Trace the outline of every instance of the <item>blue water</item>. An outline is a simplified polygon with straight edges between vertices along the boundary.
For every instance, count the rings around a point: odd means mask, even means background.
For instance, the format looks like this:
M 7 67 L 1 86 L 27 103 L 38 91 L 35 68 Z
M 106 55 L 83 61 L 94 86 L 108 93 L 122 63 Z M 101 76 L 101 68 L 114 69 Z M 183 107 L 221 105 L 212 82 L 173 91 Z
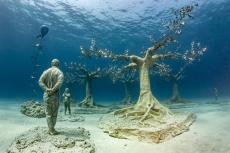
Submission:
M 146 48 L 151 46 L 150 36 L 159 38 L 160 20 L 168 17 L 172 8 L 176 9 L 189 4 L 198 3 L 199 5 L 193 12 L 194 19 L 190 19 L 183 30 L 182 35 L 178 38 L 183 49 L 189 49 L 191 41 L 199 41 L 204 46 L 208 47 L 208 52 L 200 60 L 187 68 L 185 72 L 185 78 L 179 82 L 179 86 L 182 96 L 188 98 L 198 98 L 213 97 L 213 87 L 218 88 L 220 96 L 230 96 L 230 44 L 229 40 L 230 32 L 230 0 L 197 0 L 193 1 L 183 0 L 131 0 L 127 1 L 119 0 L 114 1 L 108 0 L 67 0 L 63 1 L 47 0 L 0 0 L 0 98 L 30 98 L 34 96 L 32 92 L 31 81 L 32 66 L 31 57 L 37 50 L 32 46 L 39 31 L 40 25 L 47 24 L 50 30 L 43 42 L 43 54 L 39 56 L 38 61 L 41 66 L 37 71 L 39 75 L 48 67 L 52 58 L 59 58 L 62 63 L 76 60 L 89 65 L 102 66 L 100 61 L 90 60 L 80 57 L 80 45 L 88 47 L 92 38 L 96 39 L 98 48 L 108 48 L 116 53 L 120 53 L 129 48 L 131 54 L 138 54 L 142 47 Z M 95 101 L 108 101 L 119 100 L 123 98 L 123 87 L 120 83 L 113 85 L 109 78 L 103 78 L 93 81 L 93 92 Z M 171 96 L 171 92 L 172 84 L 161 77 L 152 75 L 151 80 L 153 92 L 158 99 L 165 99 Z M 85 89 L 84 85 L 76 84 L 72 92 L 77 100 L 81 100 L 84 96 Z M 138 82 L 132 86 L 132 93 L 135 99 L 138 96 L 139 86 Z M 42 99 L 42 94 L 40 88 L 36 86 L 37 93 L 35 98 Z

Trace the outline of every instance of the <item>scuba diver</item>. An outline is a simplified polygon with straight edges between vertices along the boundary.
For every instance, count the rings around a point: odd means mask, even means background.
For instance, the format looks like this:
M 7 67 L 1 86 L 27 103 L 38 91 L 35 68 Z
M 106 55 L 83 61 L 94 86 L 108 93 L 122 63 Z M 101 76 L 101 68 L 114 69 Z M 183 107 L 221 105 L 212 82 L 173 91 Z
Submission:
M 41 38 L 41 39 L 49 32 L 49 28 L 45 25 L 42 25 L 40 28 L 40 33 L 37 37 L 37 38 Z
M 36 39 L 37 38 L 36 42 L 34 46 L 35 47 L 39 48 L 37 49 L 42 49 L 42 47 L 41 43 L 44 37 L 48 34 L 49 30 L 49 29 L 46 25 L 42 25 L 40 28 L 40 33 L 41 34 L 37 35 Z
M 32 65 L 33 65 L 31 77 L 32 81 L 30 85 L 31 85 L 33 93 L 32 97 L 36 97 L 37 93 L 36 88 L 37 76 L 38 68 L 40 68 L 41 64 L 40 66 L 38 59 L 39 61 L 39 56 L 42 55 L 42 49 L 43 51 L 42 42 L 43 38 L 48 34 L 49 30 L 49 29 L 46 25 L 42 25 L 40 28 L 40 32 L 36 37 L 36 39 L 34 43 L 33 42 L 33 47 L 37 48 L 36 49 L 31 57 Z

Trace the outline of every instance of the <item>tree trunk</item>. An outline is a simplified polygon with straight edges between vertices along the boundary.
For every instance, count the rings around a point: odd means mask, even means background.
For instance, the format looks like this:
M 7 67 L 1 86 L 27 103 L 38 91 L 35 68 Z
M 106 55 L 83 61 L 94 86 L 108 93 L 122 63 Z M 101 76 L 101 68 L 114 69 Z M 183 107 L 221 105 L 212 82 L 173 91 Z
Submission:
M 92 95 L 91 80 L 92 79 L 88 78 L 85 80 L 86 91 L 85 95 L 86 94 L 85 98 L 80 104 L 80 106 L 86 107 L 90 107 L 94 106 L 93 97 Z
M 171 94 L 173 94 L 169 101 L 172 103 L 190 103 L 190 101 L 181 97 L 178 89 L 178 85 L 175 79 L 173 82 L 173 93 Z
M 123 102 L 121 103 L 126 105 L 131 103 L 131 97 L 129 89 L 129 83 L 125 82 L 124 84 L 125 92 L 125 96 L 122 101 Z
M 149 70 L 149 65 L 148 65 L 145 63 L 144 62 L 140 68 L 139 72 L 140 78 L 140 92 L 139 96 L 138 101 L 135 106 L 135 109 L 144 111 L 148 109 L 146 108 L 153 107 L 151 108 L 157 111 L 163 108 L 164 108 L 153 95 L 151 89 L 150 79 Z
M 141 64 L 139 68 L 140 82 L 140 92 L 138 101 L 134 106 L 115 111 L 114 114 L 115 115 L 121 115 L 125 117 L 133 116 L 135 120 L 136 119 L 139 119 L 140 122 L 143 122 L 149 119 L 150 122 L 155 122 L 153 121 L 161 122 L 169 116 L 171 115 L 171 112 L 165 107 L 161 105 L 158 101 L 152 94 L 150 83 L 149 68 L 150 64 L 147 64 L 147 62 L 143 62 L 143 64 Z
M 181 99 L 180 96 L 178 88 L 178 85 L 176 81 L 174 81 L 173 84 L 173 93 L 172 91 L 173 94 L 171 99 L 169 100 L 172 102 L 176 102 L 180 100 Z

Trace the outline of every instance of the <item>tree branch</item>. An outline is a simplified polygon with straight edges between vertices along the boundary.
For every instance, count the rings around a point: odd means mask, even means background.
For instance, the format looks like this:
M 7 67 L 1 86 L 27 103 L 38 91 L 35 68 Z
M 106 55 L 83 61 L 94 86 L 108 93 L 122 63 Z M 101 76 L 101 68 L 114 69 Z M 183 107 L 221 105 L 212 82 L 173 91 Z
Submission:
M 156 43 L 155 44 L 154 46 L 147 49 L 145 58 L 147 58 L 153 55 L 156 51 L 165 46 L 167 46 L 165 45 L 173 41 L 173 38 L 170 36 L 166 36 L 162 38 L 163 39 Z
M 96 49 L 92 50 L 90 49 L 86 49 L 81 46 L 80 49 L 82 55 L 89 58 L 89 57 L 94 56 L 98 57 L 99 58 L 105 58 L 112 59 L 114 61 L 120 60 L 124 60 L 128 61 L 130 60 L 130 56 L 126 55 L 118 54 L 114 54 L 113 52 L 106 49 Z
M 170 52 L 166 52 L 168 53 L 154 55 L 152 56 L 151 61 L 152 63 L 156 63 L 155 62 L 167 59 L 177 59 L 182 56 L 181 55 L 181 54 L 174 52 L 175 53 Z
M 123 67 L 126 69 L 129 68 L 137 68 L 139 66 L 135 63 L 131 63 Z

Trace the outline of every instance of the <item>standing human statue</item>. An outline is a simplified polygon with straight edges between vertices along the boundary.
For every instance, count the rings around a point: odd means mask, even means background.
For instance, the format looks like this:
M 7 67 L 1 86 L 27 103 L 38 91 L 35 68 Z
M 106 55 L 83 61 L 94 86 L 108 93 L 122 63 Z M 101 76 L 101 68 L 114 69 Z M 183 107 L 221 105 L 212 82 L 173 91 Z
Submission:
M 69 115 L 70 114 L 71 115 L 70 103 L 71 101 L 71 95 L 69 89 L 70 88 L 65 88 L 65 90 L 63 94 L 63 98 L 65 111 L 65 116 L 68 108 Z
M 64 80 L 64 76 L 62 71 L 59 69 L 60 63 L 58 59 L 53 59 L 51 63 L 51 68 L 48 69 L 43 72 L 39 80 L 39 84 L 40 86 L 44 91 L 43 100 L 44 100 L 47 123 L 49 130 L 49 134 L 52 135 L 58 134 L 54 127 L 55 127 L 58 111 L 59 105 L 60 93 L 60 89 L 62 85 Z

